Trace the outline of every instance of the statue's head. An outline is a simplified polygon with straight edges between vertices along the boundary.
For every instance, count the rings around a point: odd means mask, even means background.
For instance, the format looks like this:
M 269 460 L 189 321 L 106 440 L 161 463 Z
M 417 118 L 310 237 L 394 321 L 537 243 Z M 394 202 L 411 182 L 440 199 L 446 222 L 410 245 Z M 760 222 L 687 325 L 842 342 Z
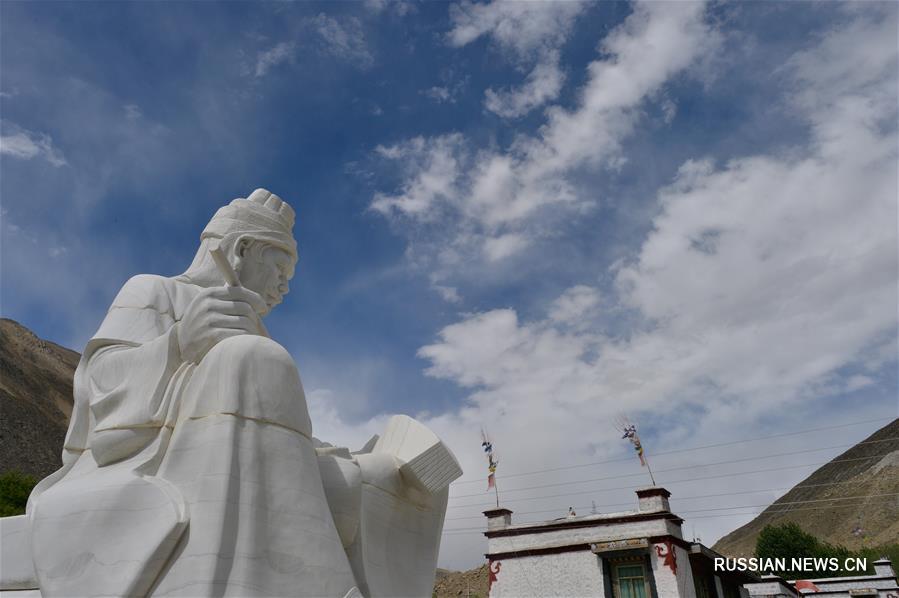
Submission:
M 296 242 L 292 233 L 295 216 L 294 210 L 277 196 L 264 189 L 256 189 L 249 197 L 236 199 L 218 210 L 201 234 L 201 246 L 190 267 L 182 276 L 197 284 L 204 286 L 223 284 L 222 278 L 209 252 L 210 244 L 214 242 L 222 249 L 236 272 L 243 286 L 260 294 L 271 309 L 280 302 L 289 289 L 288 282 L 292 278 L 297 258 Z

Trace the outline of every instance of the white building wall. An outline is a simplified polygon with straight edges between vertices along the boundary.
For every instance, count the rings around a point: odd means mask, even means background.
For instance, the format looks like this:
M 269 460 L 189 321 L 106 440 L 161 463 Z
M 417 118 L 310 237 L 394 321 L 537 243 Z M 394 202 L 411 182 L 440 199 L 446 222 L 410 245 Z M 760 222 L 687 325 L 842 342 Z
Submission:
M 604 597 L 603 571 L 599 556 L 588 550 L 581 551 L 499 559 L 500 569 L 489 595 L 493 598 L 571 596 L 585 596 Z M 660 547 L 663 553 L 667 552 L 666 544 L 655 544 L 650 546 L 649 562 L 652 579 L 647 581 L 654 585 L 658 598 L 696 598 L 696 594 L 688 552 L 682 548 L 672 544 L 676 556 L 677 574 L 664 564 L 666 558 L 658 556 L 656 546 Z
M 596 597 L 600 598 L 604 596 L 603 576 L 599 558 L 589 550 L 582 551 L 512 558 L 495 562 L 500 562 L 500 570 L 491 588 L 490 598 L 554 597 Z
M 899 598 L 899 587 L 893 576 L 887 577 L 876 575 L 826 578 L 809 578 L 808 580 L 816 585 L 821 593 L 826 593 L 826 598 L 851 598 L 851 591 L 857 592 L 861 590 L 875 590 L 879 598 Z M 769 577 L 758 583 L 746 584 L 749 594 L 755 598 L 763 598 L 785 596 L 812 596 L 815 592 L 798 592 L 788 582 Z
M 672 544 L 672 548 L 675 552 L 677 573 L 673 573 L 669 567 L 664 564 L 665 558 L 657 555 L 657 547 L 660 547 L 663 553 L 667 552 L 666 544 L 654 544 L 650 546 L 651 554 L 650 560 L 657 593 L 659 598 L 696 598 L 695 586 L 688 554 L 686 550 Z
M 650 511 L 669 511 L 670 509 L 669 503 L 667 497 L 660 495 L 655 495 L 653 496 L 639 497 L 639 512 Z
M 764 579 L 761 582 L 749 584 L 745 586 L 751 596 L 756 597 L 793 596 L 799 594 L 793 588 L 784 582 L 783 583 L 778 580 Z
M 878 579 L 871 575 L 868 579 L 862 578 L 844 578 L 828 579 L 824 580 L 820 579 L 809 578 L 809 580 L 819 587 L 821 592 L 844 592 L 847 597 L 850 590 L 871 589 L 882 590 L 886 592 L 892 591 L 895 594 L 899 595 L 896 582 L 891 579 Z
M 681 537 L 680 527 L 673 521 L 665 519 L 654 519 L 647 521 L 626 522 L 598 526 L 566 528 L 547 532 L 491 537 L 488 541 L 488 552 L 492 554 L 540 548 L 609 541 L 622 539 L 669 535 Z

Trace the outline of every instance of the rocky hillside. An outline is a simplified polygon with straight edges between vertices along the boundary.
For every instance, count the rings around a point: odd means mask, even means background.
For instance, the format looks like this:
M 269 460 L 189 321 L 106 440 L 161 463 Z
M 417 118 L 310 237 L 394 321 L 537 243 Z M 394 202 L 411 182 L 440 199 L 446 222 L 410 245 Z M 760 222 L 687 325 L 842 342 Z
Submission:
M 822 540 L 854 549 L 879 546 L 899 542 L 899 445 L 899 418 L 892 422 L 817 470 L 761 513 L 758 517 L 719 540 L 714 549 L 724 554 L 734 556 L 749 556 L 754 550 L 757 536 L 766 525 L 793 522 Z M 860 527 L 864 534 L 852 534 L 855 527 Z
M 467 571 L 450 571 L 438 569 L 438 574 L 435 582 L 433 598 L 487 598 L 488 574 L 486 564 L 478 568 Z
M 73 377 L 80 355 L 76 352 L 39 338 L 25 327 L 10 319 L 0 319 L 0 425 L 0 473 L 14 469 L 41 479 L 61 467 L 61 450 L 73 404 Z

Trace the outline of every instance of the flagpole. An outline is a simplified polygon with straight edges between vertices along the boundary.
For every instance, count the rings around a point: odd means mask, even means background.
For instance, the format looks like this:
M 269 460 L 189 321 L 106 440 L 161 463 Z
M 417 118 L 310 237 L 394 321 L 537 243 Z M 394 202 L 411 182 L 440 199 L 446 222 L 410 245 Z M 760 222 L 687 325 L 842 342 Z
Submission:
M 486 431 L 481 427 L 482 445 L 487 456 L 488 462 L 488 486 L 487 490 L 489 490 L 492 485 L 495 491 L 497 509 L 499 509 L 498 484 L 497 486 L 495 471 L 498 463 L 494 460 L 492 443 L 488 439 Z
M 651 479 L 652 485 L 656 487 L 656 485 L 653 474 L 650 467 L 648 459 L 644 453 L 644 460 Z
M 650 476 L 652 485 L 655 486 L 656 484 L 647 456 L 637 433 L 636 426 L 625 419 L 619 422 L 624 432 L 623 439 L 629 439 L 636 451 L 641 463 L 641 465 L 646 467 Z

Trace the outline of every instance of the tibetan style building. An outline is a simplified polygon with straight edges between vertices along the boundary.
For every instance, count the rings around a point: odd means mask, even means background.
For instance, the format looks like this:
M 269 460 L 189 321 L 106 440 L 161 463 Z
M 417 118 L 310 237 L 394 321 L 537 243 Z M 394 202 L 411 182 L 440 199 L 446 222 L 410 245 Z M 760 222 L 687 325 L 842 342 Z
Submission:
M 576 516 L 572 513 L 567 518 L 537 523 L 512 524 L 512 511 L 502 508 L 486 511 L 490 589 L 490 598 L 569 596 L 608 598 L 799 598 L 813 590 L 776 578 L 760 577 L 748 572 L 716 570 L 714 560 L 723 556 L 702 544 L 685 540 L 682 533 L 683 519 L 671 512 L 668 499 L 671 495 L 665 488 L 651 487 L 637 491 L 638 507 L 636 511 Z M 873 598 L 899 598 L 895 574 L 887 561 L 877 561 L 874 576 L 814 580 L 819 593 L 827 598 L 866 596 Z

